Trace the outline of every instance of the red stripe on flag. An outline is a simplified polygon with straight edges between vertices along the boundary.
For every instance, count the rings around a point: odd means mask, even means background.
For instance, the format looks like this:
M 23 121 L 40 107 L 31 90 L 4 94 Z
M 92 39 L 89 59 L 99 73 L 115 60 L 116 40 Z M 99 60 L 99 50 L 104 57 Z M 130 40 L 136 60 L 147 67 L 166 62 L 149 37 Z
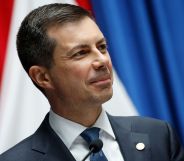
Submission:
M 79 6 L 83 7 L 83 8 L 91 11 L 91 5 L 90 0 L 76 0 L 76 2 L 77 2 Z
M 15 0 L 7 0 L 3 2 L 0 6 L 0 84 L 1 86 L 2 78 L 3 69 L 6 53 L 6 51 L 8 39 L 9 32 L 11 20 L 12 11 L 13 7 L 13 1 Z

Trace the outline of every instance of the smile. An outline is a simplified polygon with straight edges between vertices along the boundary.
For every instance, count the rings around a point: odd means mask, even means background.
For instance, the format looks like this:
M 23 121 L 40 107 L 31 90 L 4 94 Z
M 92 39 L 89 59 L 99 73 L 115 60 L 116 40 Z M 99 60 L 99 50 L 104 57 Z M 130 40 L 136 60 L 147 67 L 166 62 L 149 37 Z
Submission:
M 99 77 L 91 80 L 90 83 L 91 84 L 95 85 L 96 86 L 107 86 L 108 84 L 108 86 L 112 84 L 111 78 L 110 75 L 104 75 L 106 76 Z

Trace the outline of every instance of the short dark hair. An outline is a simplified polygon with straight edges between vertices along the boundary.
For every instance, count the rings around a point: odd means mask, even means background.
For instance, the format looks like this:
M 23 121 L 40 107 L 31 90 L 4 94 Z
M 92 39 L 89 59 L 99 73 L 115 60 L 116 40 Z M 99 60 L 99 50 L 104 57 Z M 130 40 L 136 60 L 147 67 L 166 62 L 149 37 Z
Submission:
M 53 61 L 53 53 L 56 45 L 56 41 L 55 40 L 48 37 L 47 33 L 48 29 L 54 25 L 61 25 L 65 24 L 69 22 L 74 22 L 78 21 L 87 16 L 88 17 L 92 19 L 94 19 L 93 18 L 90 12 L 78 6 L 69 4 L 53 3 L 55 4 L 50 4 L 42 6 L 30 12 L 25 18 L 21 24 L 20 28 L 17 35 L 17 49 L 19 58 L 26 72 L 28 73 L 31 66 L 36 65 L 38 65 L 43 66 L 48 68 L 52 65 Z

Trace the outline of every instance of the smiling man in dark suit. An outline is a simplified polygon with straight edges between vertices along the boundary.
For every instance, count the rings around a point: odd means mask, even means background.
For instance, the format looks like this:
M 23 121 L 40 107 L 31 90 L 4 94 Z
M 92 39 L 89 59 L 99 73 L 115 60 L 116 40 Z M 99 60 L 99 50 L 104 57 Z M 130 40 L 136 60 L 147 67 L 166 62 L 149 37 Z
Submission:
M 89 156 L 86 160 L 95 161 L 184 161 L 184 152 L 175 135 L 172 129 L 167 123 L 154 119 L 138 117 L 114 117 L 107 114 L 102 108 L 102 104 L 107 101 L 112 97 L 113 90 L 112 89 L 113 79 L 111 59 L 107 50 L 107 46 L 105 38 L 89 12 L 77 6 L 68 4 L 50 4 L 38 8 L 34 10 L 23 20 L 17 36 L 17 49 L 20 60 L 25 70 L 34 83 L 42 92 L 47 98 L 51 106 L 51 110 L 47 115 L 41 125 L 35 133 L 4 153 L 0 157 L 0 161 L 69 161 L 82 160 L 87 153 L 90 142 L 99 138 L 103 141 L 103 148 L 98 152 Z

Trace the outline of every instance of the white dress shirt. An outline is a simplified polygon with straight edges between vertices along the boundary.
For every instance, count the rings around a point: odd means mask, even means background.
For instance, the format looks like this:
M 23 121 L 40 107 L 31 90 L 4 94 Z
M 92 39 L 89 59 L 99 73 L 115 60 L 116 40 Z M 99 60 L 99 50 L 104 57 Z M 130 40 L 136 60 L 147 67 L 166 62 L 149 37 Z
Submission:
M 75 122 L 68 120 L 58 115 L 51 110 L 50 113 L 49 118 L 49 122 L 52 128 L 57 134 L 61 139 L 77 161 L 81 161 L 89 151 L 89 150 L 88 146 L 86 142 L 80 135 L 87 127 L 84 126 Z M 106 113 L 103 109 L 99 117 L 93 127 L 97 127 L 101 129 L 99 134 L 99 138 L 103 141 L 103 147 L 102 149 L 108 161 L 124 161 L 122 154 L 121 154 L 119 146 L 116 140 L 115 136 L 108 118 Z M 89 157 L 85 160 L 89 161 Z

